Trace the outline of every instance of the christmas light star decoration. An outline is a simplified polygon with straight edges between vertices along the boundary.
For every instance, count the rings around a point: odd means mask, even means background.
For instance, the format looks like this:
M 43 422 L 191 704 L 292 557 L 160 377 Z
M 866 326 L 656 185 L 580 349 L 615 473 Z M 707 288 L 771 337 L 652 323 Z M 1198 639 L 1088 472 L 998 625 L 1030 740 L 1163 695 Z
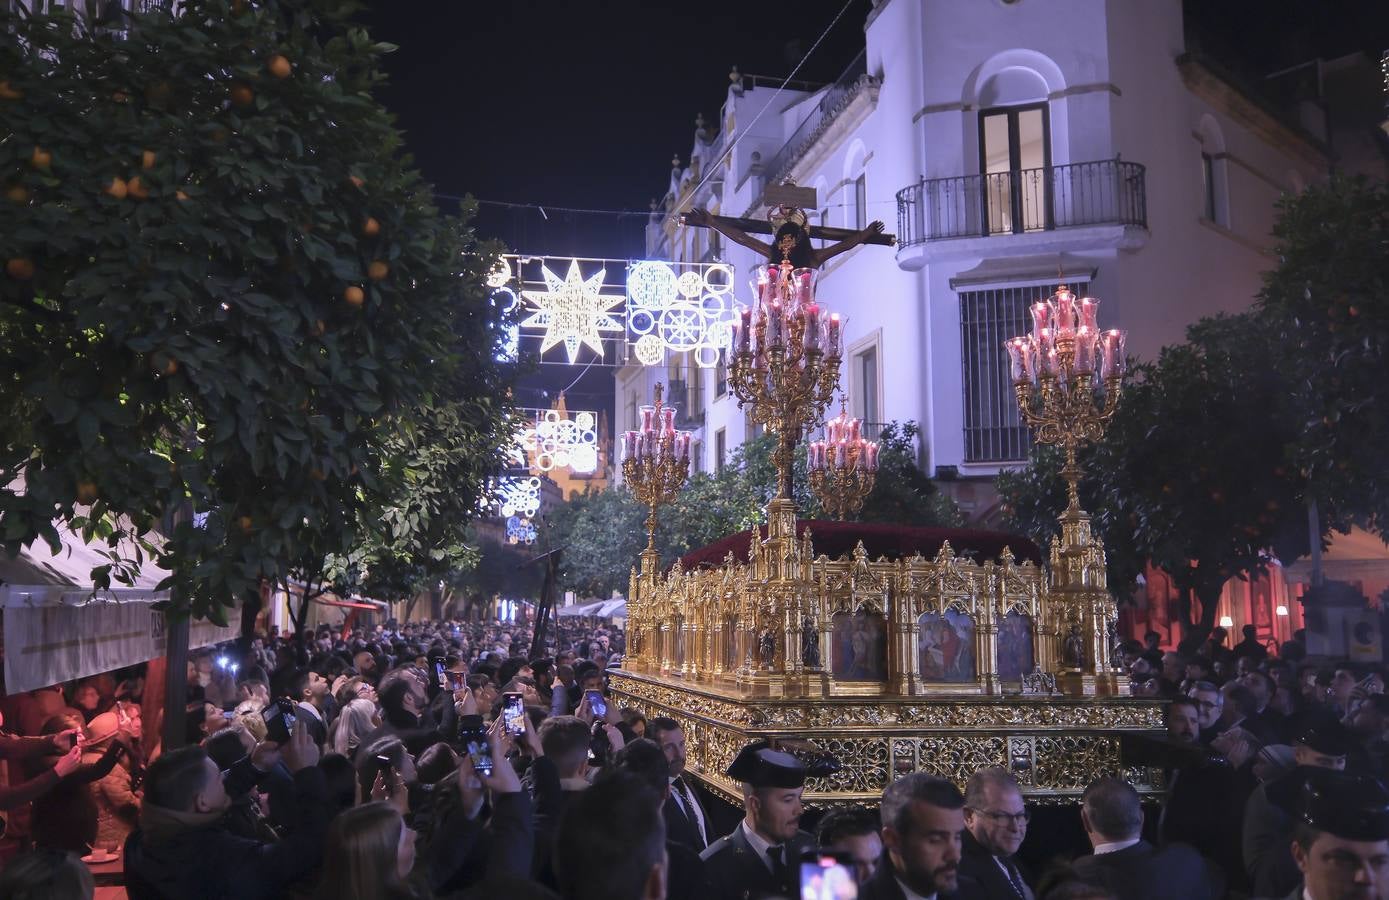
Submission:
M 645 365 L 660 365 L 668 352 L 679 353 L 692 352 L 697 366 L 707 368 L 717 365 L 722 350 L 727 349 L 732 313 L 733 268 L 725 264 L 682 264 L 690 267 L 677 275 L 671 263 L 647 260 L 636 263 L 627 272 L 628 303 L 627 314 L 628 340 L 638 361 Z
M 523 290 L 523 297 L 536 307 L 537 311 L 521 322 L 520 327 L 546 329 L 540 352 L 544 352 L 561 343 L 565 345 L 569 363 L 575 363 L 581 346 L 587 346 L 603 357 L 602 336 L 604 332 L 624 332 L 624 326 L 609 311 L 624 303 L 625 296 L 603 295 L 601 291 L 607 271 L 603 268 L 587 279 L 583 278 L 577 259 L 571 261 L 566 277 L 561 279 L 546 266 L 541 267 L 546 287 L 544 291 Z

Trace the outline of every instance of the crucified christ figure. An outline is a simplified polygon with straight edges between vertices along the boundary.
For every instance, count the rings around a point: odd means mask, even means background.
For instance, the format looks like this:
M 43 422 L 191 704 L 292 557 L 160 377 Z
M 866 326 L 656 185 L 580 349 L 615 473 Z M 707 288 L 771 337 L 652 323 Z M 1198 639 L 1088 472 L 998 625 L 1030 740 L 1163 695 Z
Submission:
M 754 238 L 741 226 L 745 221 L 712 215 L 706 209 L 696 208 L 684 215 L 684 223 L 691 226 L 712 228 L 735 242 L 761 254 L 772 264 L 778 264 L 784 259 L 789 259 L 794 267 L 819 269 L 832 258 L 862 244 L 869 243 L 894 243 L 893 237 L 884 235 L 884 224 L 880 221 L 874 221 L 861 230 L 847 232 L 842 229 L 806 228 L 806 214 L 801 209 L 779 210 L 779 218 L 784 220 L 776 230 L 771 243 Z M 810 241 L 812 237 L 842 236 L 842 240 L 820 249 L 812 248 Z

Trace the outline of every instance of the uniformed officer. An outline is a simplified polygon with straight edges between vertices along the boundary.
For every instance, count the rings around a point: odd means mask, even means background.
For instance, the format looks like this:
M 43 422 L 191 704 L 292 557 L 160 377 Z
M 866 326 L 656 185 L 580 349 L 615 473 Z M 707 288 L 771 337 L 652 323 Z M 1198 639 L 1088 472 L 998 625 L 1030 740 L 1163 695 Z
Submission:
M 734 831 L 711 844 L 701 855 L 712 887 L 714 900 L 758 900 L 762 897 L 798 897 L 800 855 L 815 848 L 813 836 L 799 829 L 806 768 L 797 758 L 787 753 L 770 749 L 766 742 L 760 741 L 743 748 L 725 774 L 741 783 L 746 816 Z
M 1303 791 L 1301 812 L 1296 828 L 1291 852 L 1304 880 L 1289 896 L 1293 900 L 1341 900 L 1352 897 L 1367 900 L 1384 900 L 1389 897 L 1389 793 L 1381 783 L 1372 778 L 1327 771 L 1309 777 Z

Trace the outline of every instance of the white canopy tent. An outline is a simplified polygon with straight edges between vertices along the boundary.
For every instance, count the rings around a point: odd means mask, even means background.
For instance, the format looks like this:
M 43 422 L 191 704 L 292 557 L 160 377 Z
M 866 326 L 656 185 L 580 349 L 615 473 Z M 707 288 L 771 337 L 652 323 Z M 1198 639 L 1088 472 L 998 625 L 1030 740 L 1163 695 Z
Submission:
M 3 610 L 5 692 L 11 694 L 65 682 L 157 658 L 165 654 L 165 616 L 152 605 L 169 599 L 169 592 L 156 587 L 169 573 L 146 560 L 134 585 L 95 592 L 91 582 L 91 570 L 109 561 L 78 536 L 55 522 L 62 545 L 56 554 L 44 541 L 26 546 L 14 560 L 0 556 L 0 606 Z M 238 637 L 239 616 L 232 612 L 226 628 L 204 621 L 191 622 L 189 646 L 194 649 Z

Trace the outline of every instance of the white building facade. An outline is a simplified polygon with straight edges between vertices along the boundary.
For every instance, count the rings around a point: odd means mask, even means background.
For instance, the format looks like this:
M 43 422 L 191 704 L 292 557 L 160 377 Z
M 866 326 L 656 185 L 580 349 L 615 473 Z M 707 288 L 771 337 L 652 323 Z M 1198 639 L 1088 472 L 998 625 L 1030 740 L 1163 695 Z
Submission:
M 725 261 L 737 268 L 739 299 L 748 303 L 747 274 L 763 259 L 707 230 L 681 226 L 674 214 L 700 205 L 725 216 L 763 217 L 763 186 L 791 181 L 818 191 L 811 223 L 857 229 L 879 218 L 898 236 L 898 247 L 861 246 L 832 260 L 820 274 L 819 300 L 846 319 L 843 385 L 851 413 L 869 424 L 913 420 L 921 425 L 919 461 L 978 520 L 993 518 L 992 477 L 1027 458 L 1028 442 L 1007 379 L 1004 340 L 1027 330 L 1027 305 L 1053 291 L 1059 277 L 1079 293 L 1100 298 L 1100 326 L 1126 329 L 1130 354 L 1150 360 L 1198 317 L 1248 308 L 1273 260 L 1269 251 L 1278 198 L 1328 175 L 1325 135 L 1286 121 L 1185 48 L 1179 0 L 883 0 L 867 16 L 865 52 L 837 83 L 816 91 L 794 91 L 737 78 L 728 91 L 715 134 L 697 132 L 689 166 L 677 168 L 648 228 L 648 257 L 682 262 Z M 698 471 L 716 470 L 750 433 L 750 422 L 727 390 L 722 368 L 701 369 L 678 355 L 663 368 L 629 365 L 616 373 L 616 432 L 631 427 L 654 382 L 674 383 L 685 427 L 694 429 Z

